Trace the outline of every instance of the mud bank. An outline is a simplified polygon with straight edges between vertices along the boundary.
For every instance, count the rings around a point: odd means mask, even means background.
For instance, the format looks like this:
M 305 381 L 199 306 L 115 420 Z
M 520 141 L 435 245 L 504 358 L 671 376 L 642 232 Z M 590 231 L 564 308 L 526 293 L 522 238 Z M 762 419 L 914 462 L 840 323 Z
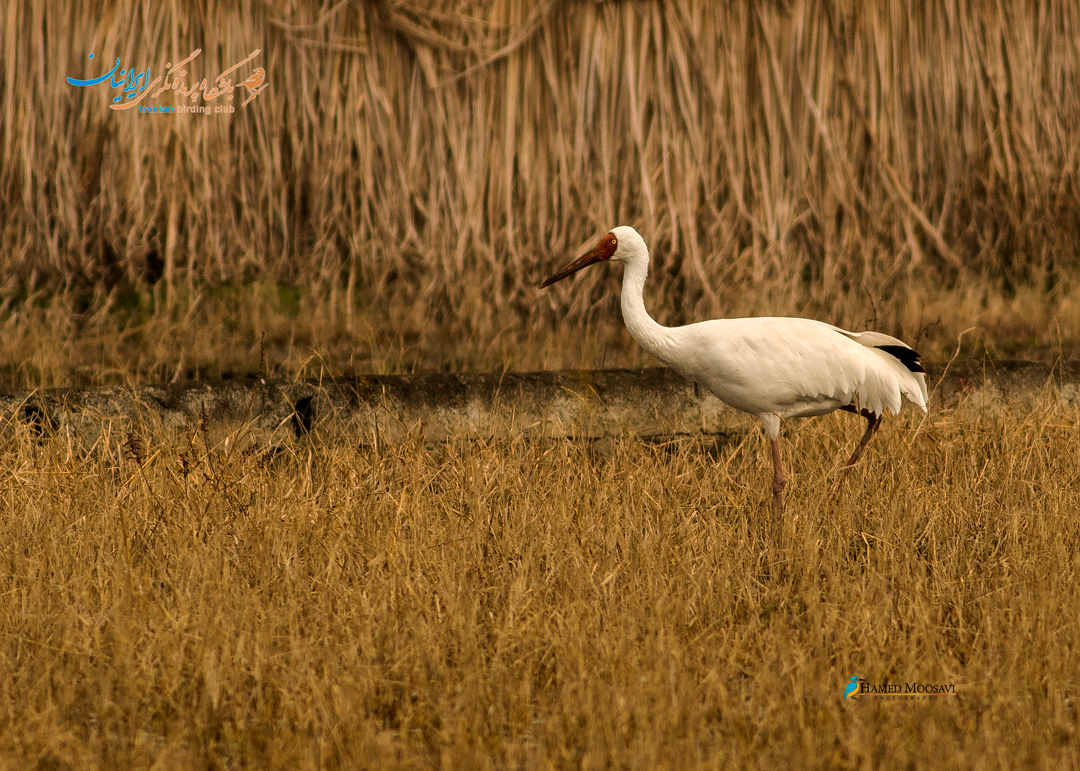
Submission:
M 331 426 L 353 433 L 361 444 L 396 443 L 413 437 L 434 443 L 454 438 L 483 439 L 517 435 L 600 438 L 630 433 L 647 438 L 665 435 L 720 434 L 744 430 L 754 422 L 668 369 L 654 368 L 640 370 L 554 371 L 523 373 L 448 374 L 369 376 L 320 381 L 278 381 L 253 378 L 184 384 L 0 392 L 0 414 L 5 434 L 24 428 L 44 437 L 53 433 L 87 440 L 107 427 L 122 430 L 133 424 L 150 424 L 183 431 L 196 425 L 217 426 L 245 425 L 283 441 Z M 1080 363 L 965 362 L 927 367 L 932 410 L 973 410 L 1026 409 L 1041 399 L 1054 399 L 1075 407 L 1080 406 Z

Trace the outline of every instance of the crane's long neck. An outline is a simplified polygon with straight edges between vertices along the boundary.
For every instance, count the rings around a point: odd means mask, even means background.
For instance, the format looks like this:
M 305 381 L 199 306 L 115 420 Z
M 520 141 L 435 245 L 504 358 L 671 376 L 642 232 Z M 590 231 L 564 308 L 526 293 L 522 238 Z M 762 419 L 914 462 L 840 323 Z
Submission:
M 648 273 L 648 260 L 647 255 L 645 259 L 628 261 L 625 266 L 621 299 L 621 306 L 625 324 L 638 343 L 650 353 L 663 361 L 669 362 L 668 350 L 671 339 L 671 329 L 659 324 L 650 316 L 645 307 L 643 297 L 644 284 Z

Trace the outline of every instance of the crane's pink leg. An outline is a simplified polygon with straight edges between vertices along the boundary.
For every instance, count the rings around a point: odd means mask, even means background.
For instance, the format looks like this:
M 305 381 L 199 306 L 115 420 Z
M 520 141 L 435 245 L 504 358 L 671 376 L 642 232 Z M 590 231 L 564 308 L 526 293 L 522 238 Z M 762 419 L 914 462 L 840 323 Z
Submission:
M 774 468 L 772 508 L 774 522 L 774 526 L 778 526 L 783 514 L 783 506 L 782 493 L 785 487 L 786 482 L 783 471 L 778 438 L 772 438 L 771 443 L 772 455 Z
M 883 417 L 862 409 L 860 414 L 867 419 L 868 425 L 863 437 L 846 464 L 845 471 L 856 463 L 880 426 Z M 830 494 L 830 510 L 834 504 L 843 481 L 846 475 L 842 474 L 837 479 Z M 851 406 L 841 407 L 846 411 L 855 412 L 855 408 Z
M 865 448 L 873 437 L 880 425 L 882 420 L 882 416 L 871 413 L 864 412 L 863 415 L 868 420 L 868 426 L 859 444 L 846 464 L 849 468 L 857 462 Z

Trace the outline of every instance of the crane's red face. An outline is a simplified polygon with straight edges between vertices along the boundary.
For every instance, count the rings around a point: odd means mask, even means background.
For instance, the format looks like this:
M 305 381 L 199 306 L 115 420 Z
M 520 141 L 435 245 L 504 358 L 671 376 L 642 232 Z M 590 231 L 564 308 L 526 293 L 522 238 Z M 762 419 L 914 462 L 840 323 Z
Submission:
M 614 254 L 618 245 L 618 239 L 611 233 L 607 233 L 594 248 L 545 280 L 540 287 L 544 288 L 596 262 L 609 260 Z

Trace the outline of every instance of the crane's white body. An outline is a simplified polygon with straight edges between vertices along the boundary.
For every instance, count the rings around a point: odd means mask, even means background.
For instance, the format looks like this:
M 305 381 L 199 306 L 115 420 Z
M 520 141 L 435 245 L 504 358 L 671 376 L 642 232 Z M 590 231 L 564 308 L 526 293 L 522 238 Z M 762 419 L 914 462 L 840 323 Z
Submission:
M 869 427 L 847 465 L 854 464 L 876 431 L 885 410 L 898 415 L 905 398 L 926 412 L 928 399 L 925 376 L 917 353 L 899 339 L 875 332 L 853 333 L 825 323 L 801 318 L 747 318 L 714 320 L 670 328 L 657 323 L 644 308 L 643 292 L 650 262 L 646 243 L 632 227 L 614 227 L 592 250 L 544 281 L 546 287 L 593 263 L 607 260 L 625 263 L 621 305 L 625 324 L 641 346 L 683 376 L 703 386 L 728 405 L 759 417 L 771 442 L 774 468 L 773 511 L 777 517 L 782 511 L 782 494 L 785 484 L 778 439 L 782 418 L 820 416 L 840 408 L 866 416 Z
M 648 248 L 636 231 L 626 226 L 611 231 L 618 239 L 618 251 L 611 259 L 626 263 L 621 301 L 624 320 L 633 337 L 650 353 L 687 378 L 703 386 L 728 405 L 759 417 L 771 440 L 778 436 L 781 418 L 819 416 L 848 405 L 880 416 L 885 410 L 898 415 L 904 397 L 925 411 L 928 398 L 924 373 L 913 372 L 893 355 L 874 346 L 907 346 L 895 338 L 875 332 L 853 333 L 816 320 L 772 317 L 710 320 L 679 327 L 664 327 L 651 318 L 644 306 L 643 290 L 649 264 Z

